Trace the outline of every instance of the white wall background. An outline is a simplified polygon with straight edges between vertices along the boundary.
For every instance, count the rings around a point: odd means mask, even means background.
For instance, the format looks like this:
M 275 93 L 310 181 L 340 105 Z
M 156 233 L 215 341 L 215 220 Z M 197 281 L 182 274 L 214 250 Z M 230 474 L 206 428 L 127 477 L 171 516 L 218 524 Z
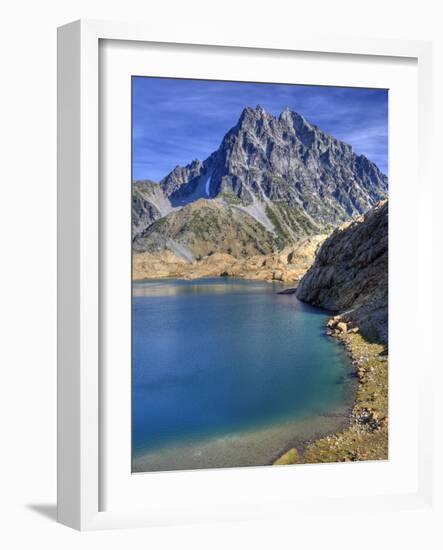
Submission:
M 437 520 L 442 516 L 442 478 L 438 462 L 442 463 L 440 390 L 441 373 L 437 370 L 434 432 L 439 443 L 436 465 L 436 502 L 433 510 L 370 515 L 328 516 L 297 519 L 290 523 L 273 522 L 228 524 L 79 534 L 55 523 L 56 469 L 56 85 L 56 27 L 79 17 L 153 22 L 160 27 L 187 26 L 191 38 L 193 29 L 205 26 L 210 37 L 211 28 L 225 29 L 226 35 L 260 29 L 267 34 L 295 34 L 300 26 L 324 33 L 434 40 L 435 147 L 437 166 L 443 144 L 441 135 L 443 87 L 443 20 L 438 1 L 335 0 L 297 1 L 224 0 L 217 2 L 194 0 L 151 2 L 147 0 L 74 0 L 48 1 L 17 0 L 2 6 L 1 47 L 0 126 L 1 130 L 0 195 L 1 282 L 0 287 L 0 477 L 0 545 L 4 548 L 93 548 L 104 544 L 108 549 L 141 545 L 156 549 L 282 548 L 286 547 L 359 549 L 390 548 L 441 548 L 443 536 Z M 442 175 L 435 170 L 435 228 L 434 237 L 441 256 L 443 229 L 438 198 L 442 199 Z M 423 320 L 435 334 L 439 334 L 437 301 L 441 304 L 441 291 L 436 293 L 435 318 Z M 441 282 L 443 278 L 440 262 L 434 282 Z

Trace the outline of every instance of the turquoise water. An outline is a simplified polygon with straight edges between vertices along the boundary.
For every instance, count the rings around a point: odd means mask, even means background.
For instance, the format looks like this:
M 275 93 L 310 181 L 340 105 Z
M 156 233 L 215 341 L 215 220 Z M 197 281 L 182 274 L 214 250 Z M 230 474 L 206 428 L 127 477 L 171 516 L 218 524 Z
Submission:
M 164 466 L 169 469 L 226 465 L 261 464 L 267 455 L 254 450 L 252 438 L 246 449 L 244 444 L 240 455 L 205 464 L 205 454 L 194 450 L 208 448 L 208 442 L 234 437 L 238 441 L 262 430 L 276 439 L 273 445 L 284 446 L 288 434 L 281 427 L 303 424 L 305 433 L 309 434 L 310 421 L 314 426 L 319 418 L 333 418 L 344 414 L 350 402 L 350 367 L 343 348 L 325 335 L 326 312 L 302 303 L 293 295 L 277 295 L 283 286 L 279 284 L 222 278 L 187 281 L 153 281 L 134 284 L 133 296 L 132 387 L 132 428 L 133 462 L 152 455 L 155 459 L 150 467 L 149 460 L 137 470 L 162 469 L 162 456 L 173 455 Z M 186 449 L 192 461 L 180 464 L 186 454 L 179 449 Z M 271 459 L 278 449 L 266 449 Z M 278 441 L 275 434 L 282 432 Z

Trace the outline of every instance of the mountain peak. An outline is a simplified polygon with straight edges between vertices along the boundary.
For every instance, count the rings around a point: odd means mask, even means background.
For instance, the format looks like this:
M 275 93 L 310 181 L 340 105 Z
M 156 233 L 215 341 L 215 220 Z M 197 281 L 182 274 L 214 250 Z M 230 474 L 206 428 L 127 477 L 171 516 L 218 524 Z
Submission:
M 281 113 L 279 118 L 281 119 L 285 119 L 291 117 L 293 112 L 289 106 L 286 106 L 284 110 Z
M 273 214 L 282 209 L 280 228 L 283 233 L 307 234 L 321 227 L 335 225 L 365 212 L 379 200 L 386 196 L 388 180 L 372 162 L 365 157 L 354 153 L 351 146 L 326 133 L 288 106 L 277 117 L 267 112 L 261 105 L 244 107 L 236 125 L 229 130 L 223 138 L 219 148 L 203 161 L 194 160 L 186 166 L 176 168 L 159 183 L 173 206 L 182 206 L 201 197 L 208 198 L 229 197 L 245 208 L 249 208 L 268 226 L 273 226 L 266 211 L 273 208 Z
M 297 132 L 309 130 L 313 130 L 315 127 L 308 122 L 301 114 L 293 110 L 288 106 L 281 112 L 279 116 L 274 116 L 266 111 L 261 105 L 258 105 L 254 108 L 249 106 L 243 109 L 236 127 L 241 128 L 254 126 L 258 122 L 288 126 L 294 131 Z
M 254 108 L 249 106 L 244 108 L 240 116 L 238 124 L 240 126 L 245 122 L 251 122 L 259 120 L 269 118 L 270 116 L 261 105 L 258 105 Z

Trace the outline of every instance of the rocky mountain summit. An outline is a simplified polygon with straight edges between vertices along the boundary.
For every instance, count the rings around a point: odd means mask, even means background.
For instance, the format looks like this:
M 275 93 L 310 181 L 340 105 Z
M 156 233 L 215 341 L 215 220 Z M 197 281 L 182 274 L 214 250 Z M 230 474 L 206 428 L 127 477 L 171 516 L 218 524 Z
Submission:
M 339 319 L 332 320 L 340 331 L 354 325 L 367 337 L 387 344 L 388 334 L 388 201 L 381 202 L 363 216 L 337 228 L 319 248 L 314 263 L 302 279 L 297 290 L 297 297 L 303 301 L 341 314 Z
M 263 202 L 282 203 L 299 211 L 300 218 L 304 218 L 307 225 L 333 225 L 364 212 L 387 195 L 387 179 L 372 162 L 362 155 L 355 154 L 350 146 L 325 133 L 296 112 L 286 109 L 277 117 L 270 115 L 261 107 L 244 109 L 237 124 L 224 137 L 218 150 L 202 162 L 197 160 L 185 167 L 177 167 L 159 183 L 174 205 L 186 204 L 199 196 L 213 197 L 232 194 L 246 206 L 251 205 L 256 201 Z M 300 229 L 293 223 L 294 229 Z
M 175 216 L 175 211 L 202 199 L 211 200 L 218 199 L 220 204 L 219 213 L 224 206 L 231 211 L 235 208 L 238 216 L 252 217 L 270 234 L 265 240 L 273 240 L 277 248 L 281 249 L 304 236 L 322 233 L 355 216 L 363 213 L 387 195 L 387 177 L 366 157 L 354 153 L 351 146 L 338 140 L 307 121 L 299 114 L 286 108 L 277 118 L 259 106 L 254 109 L 249 107 L 244 109 L 236 125 L 224 136 L 218 149 L 203 161 L 195 160 L 185 167 L 178 166 L 159 183 L 155 191 L 152 182 L 135 182 L 134 187 L 133 213 L 134 225 L 133 238 L 138 239 L 155 222 L 166 215 Z M 203 203 L 197 202 L 201 208 L 206 208 Z

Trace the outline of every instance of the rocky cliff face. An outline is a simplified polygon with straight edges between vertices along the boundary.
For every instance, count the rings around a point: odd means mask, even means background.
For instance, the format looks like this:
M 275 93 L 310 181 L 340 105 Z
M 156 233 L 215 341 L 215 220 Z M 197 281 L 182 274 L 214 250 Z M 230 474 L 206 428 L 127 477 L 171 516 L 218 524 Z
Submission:
M 306 302 L 341 314 L 341 321 L 354 323 L 369 338 L 386 343 L 388 338 L 388 201 L 383 201 L 363 216 L 347 224 L 336 229 L 318 250 L 315 261 L 298 286 L 297 297 Z

